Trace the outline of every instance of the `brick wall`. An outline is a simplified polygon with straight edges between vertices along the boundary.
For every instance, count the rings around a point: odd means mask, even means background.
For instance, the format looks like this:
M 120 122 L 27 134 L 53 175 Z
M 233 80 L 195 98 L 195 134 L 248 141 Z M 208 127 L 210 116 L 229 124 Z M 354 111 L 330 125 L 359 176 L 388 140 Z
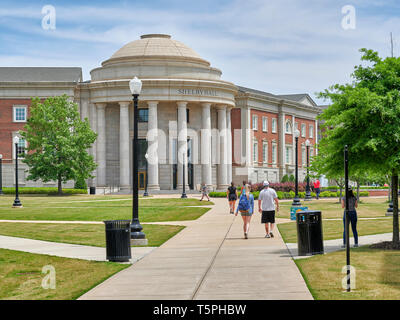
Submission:
M 13 123 L 13 105 L 28 105 L 28 117 L 29 115 L 29 108 L 31 101 L 30 99 L 0 99 L 0 154 L 3 154 L 4 163 L 8 163 L 12 158 L 12 133 L 23 129 L 25 123 Z

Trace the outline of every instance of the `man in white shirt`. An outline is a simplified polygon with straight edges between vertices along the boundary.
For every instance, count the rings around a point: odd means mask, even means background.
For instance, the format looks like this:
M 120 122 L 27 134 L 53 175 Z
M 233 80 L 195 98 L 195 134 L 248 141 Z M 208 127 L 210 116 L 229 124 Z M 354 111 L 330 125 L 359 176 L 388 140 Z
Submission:
M 275 221 L 275 209 L 279 212 L 279 204 L 277 195 L 274 189 L 269 188 L 269 184 L 268 180 L 263 182 L 264 189 L 260 193 L 258 199 L 259 212 L 262 213 L 261 223 L 265 224 L 266 234 L 266 238 L 274 237 L 272 232 L 274 227 Z

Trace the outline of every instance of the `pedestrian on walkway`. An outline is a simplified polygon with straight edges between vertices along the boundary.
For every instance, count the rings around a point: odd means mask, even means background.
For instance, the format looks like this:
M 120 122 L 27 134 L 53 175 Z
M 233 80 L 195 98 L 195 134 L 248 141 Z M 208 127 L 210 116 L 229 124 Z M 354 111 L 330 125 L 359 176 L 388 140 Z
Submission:
M 202 194 L 202 196 L 200 200 L 201 202 L 205 196 L 208 200 L 209 202 L 210 200 L 210 199 L 208 195 L 208 191 L 207 187 L 205 183 L 203 183 L 201 188 Z
M 251 218 L 254 211 L 254 198 L 253 194 L 250 193 L 250 189 L 249 185 L 246 184 L 242 190 L 239 200 L 239 202 L 235 215 L 236 217 L 239 211 L 242 217 L 243 223 L 244 238 L 248 240 L 248 235 L 250 224 Z
M 238 197 L 237 192 L 237 188 L 234 186 L 234 182 L 231 182 L 231 186 L 228 188 L 227 193 L 227 197 L 229 204 L 230 209 L 230 213 L 233 214 L 235 210 L 235 204 Z
M 314 183 L 314 190 L 316 194 L 316 198 L 317 200 L 319 199 L 320 189 L 320 181 L 317 179 Z
M 351 189 L 350 189 L 348 193 L 349 193 L 349 199 L 348 203 L 349 205 L 348 212 L 352 230 L 354 238 L 354 247 L 358 247 L 358 241 L 357 222 L 357 214 L 356 209 L 358 206 L 358 202 L 356 197 Z M 342 248 L 346 247 L 345 228 L 346 228 L 345 219 L 346 211 L 344 211 L 343 222 L 344 226 L 343 239 L 343 243 Z M 345 203 L 346 199 L 344 196 L 342 199 L 342 208 L 345 208 Z
M 275 190 L 269 187 L 269 182 L 264 180 L 263 184 L 264 188 L 260 193 L 258 199 L 259 212 L 262 213 L 261 222 L 263 224 L 265 224 L 266 236 L 264 237 L 269 238 L 274 237 L 272 232 L 274 228 L 275 220 L 275 209 L 278 213 L 279 209 L 279 204 L 278 197 Z

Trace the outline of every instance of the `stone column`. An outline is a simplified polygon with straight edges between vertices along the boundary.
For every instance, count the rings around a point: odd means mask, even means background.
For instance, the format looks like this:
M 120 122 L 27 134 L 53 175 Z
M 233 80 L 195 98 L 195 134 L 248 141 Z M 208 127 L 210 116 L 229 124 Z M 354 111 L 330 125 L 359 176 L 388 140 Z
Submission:
M 212 188 L 212 175 L 211 152 L 211 144 L 212 146 L 211 137 L 211 112 L 210 114 L 211 103 L 202 103 L 202 120 L 201 143 L 201 153 L 202 175 L 202 183 L 205 183 L 207 187 Z
M 147 178 L 149 190 L 160 190 L 159 184 L 158 149 L 158 124 L 157 111 L 158 101 L 148 101 L 148 108 L 149 111 L 148 116 L 148 137 L 147 135 L 148 143 L 148 174 Z
M 228 187 L 227 178 L 227 143 L 226 120 L 226 105 L 222 105 L 217 107 L 218 113 L 218 119 L 219 141 L 219 151 L 218 149 L 219 154 L 218 175 L 218 179 L 217 183 L 218 185 L 218 189 L 224 190 Z
M 87 100 L 82 100 L 80 106 L 80 114 L 82 122 L 85 118 L 89 118 L 89 101 Z
M 130 146 L 129 117 L 129 108 L 130 102 L 119 102 L 120 108 L 120 169 L 120 188 L 125 190 L 130 188 L 130 162 L 129 164 L 130 156 L 129 158 L 130 152 Z
M 105 113 L 106 103 L 96 103 L 97 111 L 97 126 L 98 130 L 97 147 L 97 160 L 98 164 L 97 173 L 97 183 L 99 187 L 106 187 L 106 130 Z
M 226 116 L 227 128 L 227 182 L 229 185 L 232 181 L 232 156 L 233 158 L 232 149 L 232 139 L 231 120 L 231 112 L 232 108 L 228 107 L 227 110 Z
M 90 121 L 91 129 L 95 132 L 97 133 L 97 110 L 95 104 L 91 103 L 90 104 Z M 95 162 L 97 162 L 97 138 L 96 140 L 93 144 L 91 149 L 91 153 L 93 156 Z M 91 182 L 90 181 L 91 186 L 97 186 L 97 169 L 96 169 L 91 173 L 94 177 L 93 179 L 92 177 Z
M 183 184 L 182 186 L 183 175 L 182 166 L 183 160 L 185 165 L 185 188 L 188 189 L 187 182 L 188 173 L 187 166 L 187 110 L 186 112 L 187 106 L 187 102 L 177 102 L 178 108 L 178 117 L 177 121 L 178 135 L 178 147 L 177 182 L 177 188 L 182 190 Z

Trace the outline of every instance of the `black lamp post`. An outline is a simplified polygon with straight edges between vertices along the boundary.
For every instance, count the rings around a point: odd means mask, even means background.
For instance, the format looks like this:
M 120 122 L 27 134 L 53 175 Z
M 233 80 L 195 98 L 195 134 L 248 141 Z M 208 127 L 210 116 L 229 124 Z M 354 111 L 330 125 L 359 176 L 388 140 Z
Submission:
M 0 154 L 0 195 L 3 195 L 2 178 L 2 154 Z
M 18 151 L 19 137 L 17 136 L 14 137 L 15 153 L 16 158 L 15 165 L 15 171 L 16 189 L 16 196 L 13 204 L 13 208 L 21 208 L 22 206 L 22 204 L 19 199 L 18 180 Z
M 182 188 L 182 193 L 181 198 L 187 198 L 187 196 L 185 190 L 185 154 L 183 154 L 182 157 L 183 158 L 182 161 L 182 175 L 183 179 L 182 186 L 183 190 Z
M 351 287 L 350 282 L 350 252 L 349 229 L 350 225 L 349 212 L 349 184 L 348 179 L 349 175 L 348 170 L 348 146 L 346 145 L 344 149 L 344 160 L 345 182 L 345 229 L 346 251 L 346 255 L 347 277 L 347 284 L 346 288 L 347 292 L 350 292 Z
M 133 96 L 134 114 L 133 123 L 134 128 L 134 132 L 132 144 L 133 164 L 133 200 L 132 213 L 131 234 L 131 239 L 138 244 L 145 244 L 146 240 L 145 234 L 142 231 L 143 229 L 139 221 L 139 204 L 138 197 L 139 199 L 138 188 L 138 160 L 139 152 L 138 129 L 138 98 L 141 91 L 142 86 L 142 82 L 136 77 L 130 81 L 129 85 L 131 92 Z
M 145 186 L 145 190 L 143 196 L 145 197 L 149 196 L 148 191 L 148 153 L 145 154 L 146 164 L 146 173 Z
M 307 139 L 305 143 L 306 144 L 307 160 L 307 182 L 306 189 L 305 200 L 308 201 L 312 200 L 310 188 L 309 177 L 309 155 L 310 141 Z
M 295 196 L 292 203 L 292 206 L 301 206 L 301 203 L 298 194 L 298 140 L 300 133 L 298 129 L 296 129 L 295 132 Z

